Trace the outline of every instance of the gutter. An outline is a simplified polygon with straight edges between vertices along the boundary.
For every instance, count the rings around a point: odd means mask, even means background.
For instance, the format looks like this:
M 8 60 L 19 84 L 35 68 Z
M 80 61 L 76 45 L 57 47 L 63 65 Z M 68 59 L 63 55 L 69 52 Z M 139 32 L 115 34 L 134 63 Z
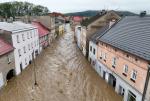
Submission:
M 142 101 L 145 101 L 145 98 L 148 86 L 150 79 L 150 65 L 149 63 L 148 68 L 147 75 L 145 83 L 144 90 L 142 98 Z

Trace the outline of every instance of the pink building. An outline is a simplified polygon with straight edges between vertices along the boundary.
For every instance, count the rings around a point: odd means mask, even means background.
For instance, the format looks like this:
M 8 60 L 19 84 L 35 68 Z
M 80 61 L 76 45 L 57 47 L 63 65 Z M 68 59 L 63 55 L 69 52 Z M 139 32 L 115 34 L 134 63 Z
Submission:
M 39 39 L 40 43 L 40 53 L 44 47 L 45 48 L 49 45 L 52 40 L 52 37 L 51 39 L 49 29 L 39 22 L 37 21 L 33 21 L 32 24 L 39 29 L 38 30 L 40 41 Z
M 96 60 L 95 64 L 96 66 L 96 70 L 99 74 L 102 77 L 114 88 L 117 93 L 123 96 L 124 100 L 125 101 L 149 101 L 149 100 L 145 98 L 148 98 L 149 94 L 145 95 L 146 92 L 150 92 L 149 86 L 148 86 L 150 72 L 150 21 L 150 17 L 142 16 L 143 17 L 137 16 L 129 16 L 123 18 L 108 30 L 102 33 L 100 31 L 99 35 L 101 35 L 96 37 L 96 42 L 97 48 L 96 46 L 93 50 L 93 46 L 89 46 L 90 51 L 94 50 L 93 54 L 96 54 Z

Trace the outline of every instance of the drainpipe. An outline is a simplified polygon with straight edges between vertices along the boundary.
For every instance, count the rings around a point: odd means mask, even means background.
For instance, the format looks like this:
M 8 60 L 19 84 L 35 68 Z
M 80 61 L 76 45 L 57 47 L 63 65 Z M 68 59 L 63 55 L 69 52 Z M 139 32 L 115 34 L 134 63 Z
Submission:
M 148 68 L 147 75 L 145 84 L 144 89 L 143 96 L 142 97 L 142 101 L 146 100 L 145 99 L 146 94 L 149 82 L 150 76 L 150 65 L 149 63 Z

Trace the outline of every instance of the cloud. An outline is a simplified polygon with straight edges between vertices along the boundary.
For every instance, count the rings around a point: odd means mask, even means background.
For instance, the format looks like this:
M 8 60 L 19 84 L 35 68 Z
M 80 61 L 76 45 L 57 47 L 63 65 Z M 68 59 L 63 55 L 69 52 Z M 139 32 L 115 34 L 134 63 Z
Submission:
M 67 12 L 78 11 L 89 10 L 93 10 L 108 9 L 112 9 L 116 10 L 114 9 L 121 10 L 130 10 L 136 12 L 144 10 L 146 10 L 150 9 L 149 3 L 150 5 L 150 0 L 16 0 L 19 1 L 25 1 L 40 5 L 42 5 L 48 7 L 50 11 L 54 11 Z M 1 0 L 0 2 L 13 1 L 15 0 Z

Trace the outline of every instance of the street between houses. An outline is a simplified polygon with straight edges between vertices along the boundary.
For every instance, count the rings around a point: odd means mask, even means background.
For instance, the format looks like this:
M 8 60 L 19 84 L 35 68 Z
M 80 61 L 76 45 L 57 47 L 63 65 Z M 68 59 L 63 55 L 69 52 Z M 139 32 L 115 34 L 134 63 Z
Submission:
M 0 101 L 122 101 L 122 97 L 121 97 L 115 93 L 114 89 L 107 84 L 94 70 L 90 65 L 90 63 L 85 58 L 77 47 L 78 46 L 74 43 L 73 34 L 71 33 L 67 33 L 62 36 L 53 42 L 53 44 L 42 52 L 36 59 L 35 61 L 38 86 L 34 87 L 34 82 L 33 63 L 26 68 L 19 76 L 15 77 L 8 82 L 7 86 L 3 88 L 0 92 Z

